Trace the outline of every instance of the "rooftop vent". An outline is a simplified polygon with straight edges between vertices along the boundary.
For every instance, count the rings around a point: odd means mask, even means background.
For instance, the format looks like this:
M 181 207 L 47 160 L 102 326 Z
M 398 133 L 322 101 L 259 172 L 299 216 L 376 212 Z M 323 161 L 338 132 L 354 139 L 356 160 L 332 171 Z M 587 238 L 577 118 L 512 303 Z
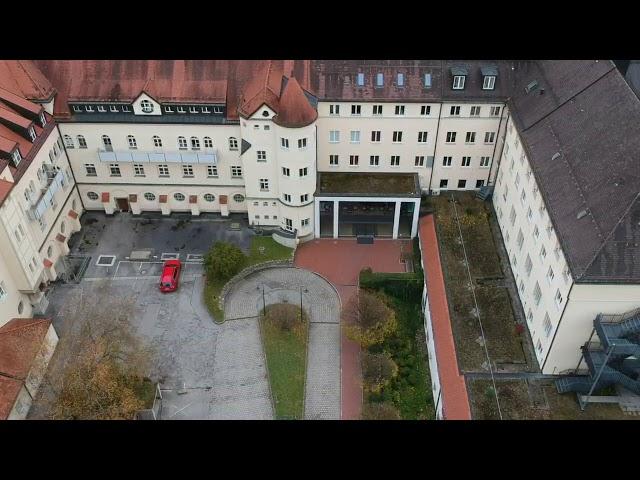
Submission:
M 538 82 L 535 80 L 531 82 L 525 87 L 525 91 L 527 94 L 536 89 L 537 89 L 538 85 Z
M 579 219 L 583 218 L 584 217 L 589 213 L 587 209 L 584 209 L 579 212 L 578 213 L 576 218 Z
M 551 160 L 554 161 L 560 157 L 562 155 L 558 152 L 557 152 L 552 156 Z

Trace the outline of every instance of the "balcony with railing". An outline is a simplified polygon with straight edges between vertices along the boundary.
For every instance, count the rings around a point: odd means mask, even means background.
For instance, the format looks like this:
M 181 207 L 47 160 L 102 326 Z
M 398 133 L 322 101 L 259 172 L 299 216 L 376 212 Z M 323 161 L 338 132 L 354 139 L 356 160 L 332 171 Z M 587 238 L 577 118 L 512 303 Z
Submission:
M 142 151 L 134 149 L 126 150 L 98 149 L 98 157 L 100 161 L 105 162 L 152 163 L 183 163 L 192 164 L 196 163 L 209 164 L 217 164 L 217 150 L 212 148 L 207 148 L 200 150 L 165 151 L 160 149 L 153 151 Z
M 65 176 L 63 171 L 59 169 L 51 168 L 46 170 L 46 178 L 43 176 L 42 187 L 38 194 L 31 197 L 31 207 L 28 211 L 28 216 L 33 220 L 38 220 L 42 218 L 49 207 L 56 205 L 55 195 L 65 184 Z

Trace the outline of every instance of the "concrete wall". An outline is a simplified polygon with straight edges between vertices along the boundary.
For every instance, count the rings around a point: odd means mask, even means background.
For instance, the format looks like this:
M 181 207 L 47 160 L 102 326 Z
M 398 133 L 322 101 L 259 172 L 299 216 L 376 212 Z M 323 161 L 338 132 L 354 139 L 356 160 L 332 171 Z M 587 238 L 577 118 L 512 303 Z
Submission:
M 44 339 L 42 346 L 35 358 L 30 371 L 25 381 L 25 386 L 32 398 L 35 398 L 42 381 L 47 371 L 48 365 L 58 343 L 58 337 L 53 325 L 51 324 Z
M 8 420 L 22 420 L 26 419 L 32 403 L 32 399 L 24 385 L 21 386 L 20 392 L 8 417 Z

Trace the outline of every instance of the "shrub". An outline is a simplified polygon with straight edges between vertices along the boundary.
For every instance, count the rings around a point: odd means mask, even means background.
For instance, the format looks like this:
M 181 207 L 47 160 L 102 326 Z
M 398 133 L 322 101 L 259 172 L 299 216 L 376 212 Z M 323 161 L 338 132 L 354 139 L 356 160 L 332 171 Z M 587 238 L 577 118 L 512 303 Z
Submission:
M 216 242 L 206 254 L 204 263 L 208 277 L 212 279 L 228 280 L 240 271 L 246 263 L 247 259 L 246 255 L 235 245 L 225 242 Z
M 302 324 L 305 317 L 304 314 L 297 305 L 287 304 L 281 303 L 283 304 L 274 304 L 267 307 L 266 312 L 265 320 L 283 331 L 292 331 L 298 326 Z
M 379 392 L 383 387 L 389 383 L 391 379 L 397 376 L 398 372 L 398 367 L 393 360 L 384 354 L 377 354 L 363 353 L 362 358 L 362 371 L 363 379 L 369 390 L 373 392 Z
M 365 420 L 400 420 L 401 418 L 398 409 L 392 404 L 388 402 L 383 402 L 379 403 L 368 403 L 363 406 L 362 418 Z
M 395 312 L 387 306 L 381 295 L 375 294 L 361 289 L 359 295 L 354 296 L 346 306 L 344 311 L 345 319 L 348 323 L 346 330 L 347 336 L 351 339 L 359 343 L 362 347 L 367 348 L 372 345 L 382 343 L 386 337 L 396 331 L 397 327 L 397 322 L 395 316 Z

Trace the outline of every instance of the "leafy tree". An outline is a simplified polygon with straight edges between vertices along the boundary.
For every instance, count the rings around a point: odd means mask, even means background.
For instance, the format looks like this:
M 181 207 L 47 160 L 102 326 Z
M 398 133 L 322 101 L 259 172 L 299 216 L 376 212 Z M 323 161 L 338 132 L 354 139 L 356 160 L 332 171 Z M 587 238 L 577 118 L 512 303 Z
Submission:
M 362 418 L 365 420 L 400 420 L 401 418 L 399 411 L 391 402 L 373 402 L 371 403 L 366 403 L 363 407 Z
M 246 263 L 247 258 L 240 248 L 228 242 L 216 242 L 207 253 L 204 262 L 208 277 L 223 280 L 228 280 L 240 271 Z
M 384 354 L 373 354 L 364 352 L 361 358 L 362 362 L 362 371 L 363 379 L 369 390 L 377 393 L 392 379 L 396 377 L 398 373 L 398 367 L 393 360 Z
M 384 339 L 396 330 L 397 324 L 394 311 L 386 305 L 382 295 L 374 293 L 361 289 L 358 295 L 354 296 L 346 305 L 343 314 L 345 319 L 347 336 L 351 339 L 359 343 L 364 349 L 376 344 L 382 343 Z

